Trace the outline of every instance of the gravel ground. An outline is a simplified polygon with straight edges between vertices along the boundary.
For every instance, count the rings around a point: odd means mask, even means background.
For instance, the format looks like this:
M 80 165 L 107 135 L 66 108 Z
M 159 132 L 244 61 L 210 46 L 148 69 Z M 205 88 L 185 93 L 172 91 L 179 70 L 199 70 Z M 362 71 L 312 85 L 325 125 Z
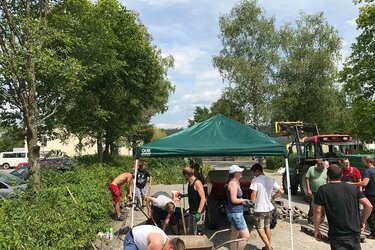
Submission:
M 110 226 L 114 231 L 114 239 L 110 240 L 97 240 L 94 244 L 97 249 L 123 249 L 123 239 L 131 223 L 131 210 L 128 210 L 128 215 L 126 221 L 120 222 L 113 220 Z M 301 225 L 306 223 L 306 221 L 300 220 L 296 220 L 293 224 L 294 250 L 316 250 L 330 249 L 327 243 L 317 241 L 311 236 L 301 232 Z M 291 246 L 290 226 L 288 221 L 279 220 L 277 226 L 272 232 L 272 244 L 275 250 L 288 250 L 292 249 Z M 213 161 L 208 163 L 218 169 L 227 169 L 231 164 L 236 164 L 249 167 L 255 162 L 245 162 L 241 161 L 233 162 L 225 162 Z M 183 184 L 177 185 L 154 185 L 152 188 L 152 193 L 159 191 L 165 191 L 169 193 L 172 191 L 178 191 L 183 192 Z M 264 245 L 257 234 L 256 230 L 251 230 L 251 239 L 245 249 L 261 249 Z M 306 213 L 308 210 L 308 205 L 303 199 L 301 195 L 292 196 L 292 206 L 296 206 Z M 213 240 L 214 245 L 216 246 L 228 240 L 229 240 L 229 231 L 218 235 Z M 146 218 L 141 211 L 134 211 L 134 225 L 138 225 L 144 223 Z M 363 250 L 373 250 L 375 247 L 375 240 L 367 240 L 366 243 L 361 244 Z M 273 178 L 280 184 L 282 178 L 280 174 L 274 173 L 265 173 Z M 231 227 L 224 217 L 220 224 L 220 229 L 223 229 Z M 285 206 L 287 203 L 287 196 L 285 195 L 278 200 L 284 201 Z M 215 231 L 211 230 L 207 230 L 206 233 L 210 237 Z M 229 249 L 229 246 L 226 246 L 219 248 L 220 250 Z M 0 171 L 9 172 L 12 170 L 0 170 Z M 185 185 L 185 192 L 187 187 Z M 181 227 L 181 232 L 183 231 Z
M 306 250 L 304 249 L 319 250 L 330 249 L 328 243 L 317 241 L 311 236 L 301 232 L 301 225 L 307 222 L 303 220 L 296 220 L 292 225 L 293 230 L 294 246 L 294 250 Z M 272 244 L 275 250 L 288 250 L 292 249 L 291 244 L 290 226 L 289 221 L 283 220 L 279 220 L 277 226 L 272 232 Z M 113 249 L 123 249 L 123 242 L 124 234 L 127 230 L 131 220 L 130 212 L 124 227 L 120 222 L 113 222 L 113 226 L 116 234 L 119 228 L 122 228 L 120 236 L 116 242 L 112 241 Z M 261 249 L 264 245 L 257 233 L 256 230 L 251 230 L 251 239 L 245 249 Z M 152 188 L 152 193 L 159 191 L 165 191 L 169 193 L 172 191 L 183 191 L 183 184 L 177 185 L 154 185 Z M 301 195 L 292 196 L 292 206 L 296 206 L 306 213 L 308 210 L 308 204 L 303 199 Z M 214 245 L 217 246 L 225 241 L 229 240 L 229 232 L 218 234 L 213 240 Z M 134 226 L 145 222 L 146 218 L 140 211 L 135 211 L 134 222 Z M 366 243 L 361 244 L 363 250 L 373 250 L 375 245 L 375 240 L 367 240 Z M 281 185 L 281 175 L 276 173 L 266 173 L 266 175 L 270 176 L 276 180 Z M 220 229 L 223 229 L 231 227 L 224 217 L 220 224 Z M 220 162 L 219 165 L 214 168 L 223 169 L 234 163 Z M 252 162 L 236 162 L 236 164 L 248 166 L 252 165 Z M 287 196 L 285 195 L 278 200 L 284 201 L 285 206 L 287 204 Z M 206 234 L 210 237 L 215 231 L 211 230 L 206 230 Z M 229 249 L 229 246 L 224 246 L 220 248 L 220 250 Z

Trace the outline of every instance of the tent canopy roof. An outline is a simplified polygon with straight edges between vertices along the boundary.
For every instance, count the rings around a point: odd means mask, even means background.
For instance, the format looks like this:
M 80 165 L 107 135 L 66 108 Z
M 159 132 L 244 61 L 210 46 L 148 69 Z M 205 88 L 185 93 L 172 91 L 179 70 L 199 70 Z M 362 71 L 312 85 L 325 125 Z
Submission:
M 253 129 L 228 118 L 222 115 L 217 115 L 207 120 L 168 136 L 136 148 L 136 157 L 191 157 L 214 156 L 267 156 L 280 155 L 287 156 L 285 145 L 276 141 L 272 138 L 260 132 Z

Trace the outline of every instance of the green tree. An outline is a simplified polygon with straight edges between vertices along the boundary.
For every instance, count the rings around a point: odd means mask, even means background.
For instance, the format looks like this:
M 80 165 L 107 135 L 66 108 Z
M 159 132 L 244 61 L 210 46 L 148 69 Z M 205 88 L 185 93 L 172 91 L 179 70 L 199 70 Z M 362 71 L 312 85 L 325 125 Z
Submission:
M 232 119 L 244 124 L 246 120 L 246 114 L 239 106 L 238 108 L 238 104 L 226 97 L 224 92 L 222 97 L 211 105 L 210 109 L 209 109 L 205 107 L 199 107 L 197 106 L 195 111 L 194 112 L 194 117 L 191 121 L 189 118 L 189 127 L 199 122 L 201 122 L 210 118 L 216 115 L 222 114 Z
M 358 18 L 356 19 L 357 27 L 362 33 L 356 38 L 356 42 L 352 46 L 352 51 L 350 56 L 345 64 L 343 69 L 340 73 L 340 81 L 344 83 L 344 89 L 348 95 L 351 101 L 352 124 L 351 133 L 357 137 L 364 141 L 375 141 L 375 76 L 375 19 L 375 4 L 373 0 L 367 0 L 365 5 L 360 8 L 360 12 Z
M 238 121 L 240 123 L 245 124 L 246 120 L 246 113 L 240 108 L 236 102 L 232 100 L 225 96 L 225 93 L 219 100 L 213 103 L 210 109 L 212 114 L 215 115 L 221 114 L 226 116 L 231 119 Z
M 208 119 L 213 116 L 210 111 L 207 107 L 201 107 L 197 106 L 195 111 L 194 112 L 194 116 L 192 120 L 190 118 L 188 121 L 189 124 L 188 125 L 189 127 L 194 125 L 195 124 L 203 121 Z
M 278 61 L 278 35 L 275 29 L 275 18 L 267 18 L 254 0 L 243 0 L 233 8 L 229 14 L 220 17 L 219 22 L 221 33 L 220 37 L 222 42 L 223 48 L 218 56 L 213 57 L 213 64 L 218 69 L 221 74 L 231 85 L 226 91 L 228 96 L 237 103 L 239 107 L 247 113 L 246 122 L 256 128 L 269 121 L 269 102 L 272 97 L 270 90 L 272 83 L 272 77 Z
M 18 128 L 19 127 L 11 128 L 7 127 L 9 128 L 1 128 L 0 131 L 0 152 L 8 151 L 12 151 L 14 147 L 15 148 L 22 148 L 24 147 L 25 139 L 24 131 L 23 130 Z
M 301 120 L 305 122 L 316 123 L 322 132 L 336 132 L 342 128 L 345 109 L 345 96 L 341 94 L 335 85 L 335 81 L 337 70 L 337 65 L 340 58 L 341 40 L 333 25 L 329 24 L 324 17 L 323 13 L 312 15 L 302 14 L 296 21 L 295 25 L 288 24 L 281 28 L 280 33 L 280 37 L 282 56 L 280 67 L 277 73 L 277 85 L 274 86 L 276 95 L 274 101 L 273 120 L 287 120 L 294 121 Z
M 68 37 L 61 31 L 50 26 L 48 20 L 50 13 L 50 7 L 59 3 L 46 0 L 35 1 L 27 0 L 3 1 L 0 5 L 0 46 L 1 50 L 0 59 L 0 82 L 1 86 L 0 97 L 2 118 L 6 123 L 18 125 L 26 130 L 26 136 L 29 158 L 32 168 L 30 182 L 35 191 L 39 190 L 40 177 L 39 172 L 39 156 L 40 148 L 37 143 L 39 130 L 47 119 L 53 116 L 60 107 L 65 105 L 71 96 L 80 88 L 81 84 L 77 77 L 82 69 L 77 60 L 68 56 L 67 52 L 71 49 Z
M 148 135 L 149 126 L 147 126 L 152 116 L 159 112 L 163 112 L 167 109 L 166 105 L 169 94 L 173 89 L 166 75 L 168 69 L 173 66 L 173 57 L 163 58 L 160 50 L 150 44 L 152 40 L 145 27 L 134 12 L 128 10 L 116 0 L 101 0 L 94 4 L 87 0 L 83 6 L 79 0 L 71 0 L 63 3 L 56 11 L 72 17 L 75 22 L 55 22 L 61 30 L 71 33 L 79 38 L 77 45 L 70 55 L 76 57 L 87 69 L 88 76 L 86 84 L 82 90 L 61 114 L 61 124 L 70 132 L 80 136 L 87 136 L 95 138 L 98 146 L 98 154 L 100 159 L 110 154 L 112 148 L 123 141 L 133 144 L 145 138 L 136 133 L 145 131 L 144 135 Z M 72 27 L 80 26 L 79 32 Z
M 153 130 L 153 134 L 151 140 L 152 141 L 154 141 L 164 137 L 167 136 L 167 133 L 164 131 L 156 127 L 154 127 Z

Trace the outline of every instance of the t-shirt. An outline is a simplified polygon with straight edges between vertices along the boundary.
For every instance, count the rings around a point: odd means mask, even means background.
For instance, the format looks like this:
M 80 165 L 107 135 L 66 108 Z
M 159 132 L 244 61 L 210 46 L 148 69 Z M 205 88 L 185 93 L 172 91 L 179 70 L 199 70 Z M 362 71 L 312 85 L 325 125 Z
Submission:
M 323 185 L 319 188 L 315 197 L 314 198 L 314 203 L 323 206 L 327 216 L 329 227 L 329 231 L 328 233 L 329 237 L 352 235 L 360 233 L 359 199 L 364 198 L 364 195 L 359 190 L 359 189 L 344 182 L 339 182 L 337 183 L 330 183 Z
M 137 175 L 136 186 L 137 188 L 142 189 L 146 186 L 147 182 L 147 178 L 151 176 L 147 170 L 142 170 L 138 169 L 137 171 Z M 129 172 L 132 173 L 134 176 L 135 171 L 134 169 Z
M 368 168 L 367 170 L 366 168 L 363 178 L 366 179 L 364 178 L 369 178 L 369 181 L 366 187 L 365 188 L 365 192 L 364 192 L 366 196 L 375 196 L 375 168 Z
M 280 189 L 280 186 L 271 178 L 267 176 L 262 175 L 258 175 L 260 176 L 254 178 L 251 182 L 250 189 L 255 191 L 257 192 L 254 209 L 255 212 L 269 212 L 273 210 L 274 210 L 274 206 L 272 204 L 271 199 L 272 191 L 275 190 L 275 191 Z
M 343 172 L 343 175 L 341 180 L 347 182 L 357 182 L 362 178 L 360 173 L 358 169 L 354 167 L 350 166 L 347 168 L 342 168 Z
M 311 191 L 315 193 L 321 185 L 323 185 L 327 183 L 327 169 L 325 168 L 321 171 L 318 170 L 316 165 L 309 167 L 305 177 L 309 179 Z
M 158 192 L 153 195 L 155 196 L 151 198 L 152 204 L 154 206 L 160 208 L 164 208 L 168 202 L 174 202 L 169 195 L 165 192 Z
M 132 228 L 133 238 L 138 250 L 147 250 L 148 244 L 148 238 L 150 233 L 158 233 L 162 235 L 164 239 L 164 245 L 168 237 L 167 237 L 164 231 L 158 227 L 151 225 L 139 225 L 141 226 L 136 226 Z

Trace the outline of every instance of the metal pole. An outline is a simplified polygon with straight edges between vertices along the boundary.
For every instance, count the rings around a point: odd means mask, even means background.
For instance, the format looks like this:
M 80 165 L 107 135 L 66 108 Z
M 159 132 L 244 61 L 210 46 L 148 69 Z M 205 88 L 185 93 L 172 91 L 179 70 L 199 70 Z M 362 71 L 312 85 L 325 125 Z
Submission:
M 289 166 L 288 159 L 286 156 L 285 158 L 286 171 L 287 181 L 287 189 L 288 199 L 289 217 L 290 230 L 291 242 L 291 250 L 294 250 L 294 246 L 293 229 L 293 211 L 291 203 L 292 202 L 291 197 L 290 183 Z
M 131 213 L 132 215 L 130 228 L 133 228 L 134 218 L 134 214 L 135 198 L 135 193 L 136 187 L 137 175 L 138 163 L 138 159 L 136 159 L 135 162 L 134 169 L 135 167 L 134 176 L 134 182 L 133 189 L 132 206 L 132 213 Z

